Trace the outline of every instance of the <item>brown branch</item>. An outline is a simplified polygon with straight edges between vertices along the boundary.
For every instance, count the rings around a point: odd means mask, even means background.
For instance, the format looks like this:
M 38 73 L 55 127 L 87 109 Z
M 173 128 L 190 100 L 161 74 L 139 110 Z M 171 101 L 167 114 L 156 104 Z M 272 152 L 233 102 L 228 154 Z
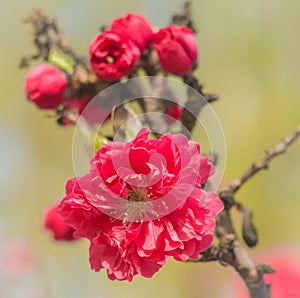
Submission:
M 202 262 L 206 262 L 219 261 L 221 265 L 226 266 L 230 265 L 235 269 L 242 279 L 246 285 L 248 289 L 249 293 L 252 298 L 271 298 L 270 285 L 265 283 L 263 277 L 264 274 L 271 274 L 275 272 L 270 265 L 262 264 L 255 266 L 248 253 L 234 234 L 227 234 L 226 237 L 221 238 L 221 242 L 219 246 L 213 246 L 202 254 L 200 259 L 197 261 Z
M 59 50 L 63 53 L 73 58 L 75 62 L 79 64 L 83 67 L 90 72 L 87 62 L 85 58 L 76 54 L 73 50 L 64 36 L 58 24 L 55 19 L 48 16 L 44 11 L 40 10 L 35 10 L 27 17 L 23 21 L 32 25 L 34 38 L 34 43 L 38 51 L 38 54 L 33 56 L 25 57 L 22 60 L 21 66 L 26 65 L 25 61 L 27 60 L 27 64 L 34 59 L 41 58 L 46 61 L 48 61 L 51 49 L 55 48 Z
M 263 275 L 275 272 L 269 265 L 261 265 L 255 266 L 248 253 L 237 237 L 233 226 L 230 214 L 230 208 L 235 205 L 243 215 L 242 234 L 247 245 L 251 247 L 256 245 L 257 241 L 257 235 L 256 230 L 252 222 L 252 214 L 249 209 L 235 202 L 234 197 L 235 192 L 247 181 L 257 173 L 262 170 L 267 168 L 271 160 L 277 156 L 285 152 L 290 145 L 295 141 L 300 134 L 300 125 L 296 130 L 277 145 L 274 149 L 267 151 L 265 155 L 257 162 L 252 164 L 246 172 L 242 175 L 240 179 L 233 181 L 230 185 L 219 192 L 220 197 L 224 203 L 224 209 L 217 218 L 216 233 L 220 240 L 219 246 L 210 248 L 209 250 L 203 253 L 199 261 L 203 262 L 218 261 L 222 264 L 227 264 L 232 266 L 240 275 L 247 287 L 251 297 L 256 297 L 267 298 L 271 297 L 270 286 L 264 282 Z
M 256 174 L 262 170 L 264 170 L 268 168 L 270 162 L 276 157 L 284 153 L 287 149 L 297 138 L 300 134 L 300 126 L 298 126 L 292 133 L 281 142 L 272 150 L 268 150 L 264 156 L 258 161 L 252 164 L 239 179 L 237 179 L 230 183 L 227 187 L 223 189 L 220 193 L 222 195 L 226 194 L 227 198 L 229 196 L 233 197 L 236 192 L 251 178 Z
M 267 168 L 271 160 L 284 152 L 296 139 L 300 134 L 300 125 L 295 131 L 272 150 L 268 151 L 262 159 L 252 165 L 241 177 L 219 192 L 219 196 L 223 200 L 225 208 L 217 218 L 216 233 L 220 240 L 218 246 L 213 246 L 202 254 L 199 262 L 219 261 L 223 265 L 230 265 L 237 271 L 245 283 L 251 296 L 257 298 L 271 298 L 270 287 L 263 281 L 263 275 L 275 272 L 270 266 L 264 264 L 255 266 L 248 253 L 237 237 L 230 214 L 231 207 L 235 205 L 243 215 L 242 234 L 247 246 L 254 246 L 257 241 L 257 234 L 252 221 L 252 214 L 249 209 L 235 202 L 234 195 L 243 184 L 260 171 Z M 22 58 L 21 67 L 28 66 L 30 61 L 40 58 L 47 62 L 52 49 L 58 50 L 75 61 L 74 69 L 69 75 L 71 90 L 75 95 L 96 93 L 109 85 L 99 81 L 91 71 L 86 60 L 75 53 L 65 38 L 56 21 L 40 10 L 36 10 L 24 21 L 33 25 L 34 31 L 34 42 L 38 50 L 37 54 Z M 192 73 L 182 76 L 182 81 L 192 88 L 188 88 L 188 98 L 182 116 L 182 125 L 191 133 L 196 123 L 197 117 L 205 105 L 219 99 L 216 95 L 203 93 L 203 87 Z M 157 76 L 160 71 L 157 59 L 150 51 L 142 56 L 139 67 L 143 69 L 148 76 Z M 191 16 L 190 2 L 187 2 L 181 13 L 174 15 L 172 19 L 173 23 L 186 26 L 196 32 Z M 157 98 L 146 98 L 140 101 L 142 109 L 146 112 L 164 111 L 164 104 Z M 149 115 L 147 119 L 155 130 L 169 129 L 162 118 Z M 150 79 L 160 95 L 161 88 L 166 86 L 155 85 L 155 79 Z M 129 115 L 125 110 L 118 110 L 126 113 L 118 115 L 121 120 Z M 199 101 L 198 93 L 205 97 L 206 101 Z M 113 112 L 113 121 L 116 127 L 116 116 Z M 65 111 L 61 110 L 61 115 L 65 117 Z M 69 118 L 76 123 L 70 114 Z M 135 90 L 127 90 L 132 92 L 133 95 Z M 137 76 L 136 72 L 131 76 Z
M 72 49 L 55 19 L 50 17 L 43 10 L 35 10 L 22 21 L 31 25 L 33 29 L 34 43 L 38 52 L 34 55 L 30 55 L 22 58 L 21 60 L 20 67 L 28 67 L 33 60 L 41 59 L 41 60 L 52 63 L 68 73 L 70 85 L 69 86 L 75 96 L 80 97 L 83 95 L 95 95 L 109 85 L 98 80 L 90 68 L 86 57 L 79 55 Z M 53 61 L 55 55 L 59 55 L 63 60 L 68 61 L 72 69 L 68 70 L 64 69 L 57 61 Z
M 216 230 L 217 234 L 220 239 L 220 242 L 218 246 L 214 246 L 202 253 L 198 262 L 207 262 L 218 261 L 221 265 L 226 266 L 230 265 L 235 269 L 242 279 L 247 287 L 250 295 L 253 298 L 271 298 L 270 286 L 264 282 L 263 275 L 276 272 L 268 265 L 262 264 L 255 266 L 247 251 L 238 239 L 235 233 L 230 215 L 229 210 L 225 209 L 217 218 L 217 226 Z
M 177 13 L 178 14 L 173 15 L 171 22 L 171 23 L 176 24 L 180 26 L 185 26 L 189 28 L 195 33 L 196 33 L 196 28 L 192 19 L 192 15 L 191 2 L 189 1 L 184 4 L 184 5 L 181 12 Z
M 137 101 L 141 108 L 144 114 L 145 119 L 149 126 L 152 131 L 156 134 L 161 127 L 166 133 L 168 130 L 168 126 L 162 117 L 157 114 L 152 113 L 154 112 L 163 113 L 165 109 L 162 101 L 157 98 L 153 97 L 143 97 L 141 98 L 137 98 Z M 153 47 L 146 53 L 142 54 L 140 61 L 138 66 L 143 70 L 149 78 L 150 83 L 153 87 L 154 94 L 156 89 L 161 87 L 157 83 L 155 86 L 155 78 L 161 71 L 158 61 L 157 56 L 153 54 Z M 130 91 L 133 96 L 136 90 L 138 94 L 146 94 L 143 85 L 136 82 Z M 139 77 L 136 69 L 131 77 Z
M 225 209 L 217 218 L 217 227 L 216 231 L 218 236 L 220 239 L 220 251 L 218 256 L 221 263 L 231 265 L 238 273 L 244 282 L 247 287 L 251 297 L 260 298 L 271 298 L 270 287 L 265 283 L 263 278 L 263 274 L 268 272 L 261 272 L 254 264 L 249 254 L 238 239 L 232 226 L 232 220 L 230 215 L 229 210 Z M 271 268 L 269 271 L 272 272 Z
M 148 76 L 156 76 L 161 71 L 157 56 L 155 54 L 153 48 L 151 48 L 147 53 L 143 53 L 140 60 L 139 65 L 145 72 L 147 75 Z
M 203 86 L 199 83 L 198 79 L 191 74 L 183 76 L 183 82 L 192 88 L 188 88 L 188 98 L 185 104 L 184 109 L 182 113 L 181 119 L 183 127 L 181 133 L 186 134 L 186 130 L 191 133 L 197 121 L 197 117 L 206 104 L 217 100 L 218 96 L 214 94 L 207 94 L 203 93 Z M 206 100 L 199 100 L 199 96 L 199 92 Z M 193 113 L 190 112 L 193 111 Z
M 163 115 L 170 101 L 168 101 L 163 98 L 168 98 L 168 93 L 171 91 L 165 80 L 163 80 L 158 76 L 150 76 L 149 79 L 151 86 L 151 93 L 152 97 L 147 96 L 140 98 L 140 94 L 147 94 L 150 92 L 145 90 L 144 86 L 138 81 L 134 81 L 133 83 L 129 81 L 127 85 L 128 92 L 130 95 L 130 97 L 136 98 L 137 103 L 139 104 L 144 114 L 143 116 L 145 121 L 149 126 L 151 130 L 154 135 L 158 136 L 169 131 L 169 127 Z M 170 97 L 175 97 L 172 93 Z
M 214 94 L 203 94 L 203 87 L 195 77 L 192 72 L 181 77 L 184 83 L 193 88 L 188 90 L 188 96 L 181 118 L 182 123 L 182 127 L 181 133 L 189 137 L 189 133 L 191 133 L 196 123 L 197 118 L 203 107 L 208 103 L 210 103 L 218 99 L 218 96 Z M 171 22 L 172 24 L 176 24 L 180 26 L 185 26 L 191 29 L 195 34 L 197 31 L 194 22 L 192 19 L 192 6 L 190 1 L 186 1 L 182 9 L 179 13 L 173 14 Z M 197 92 L 199 92 L 207 101 L 200 101 Z M 199 66 L 196 62 L 192 70 L 194 70 Z M 193 111 L 193 113 L 190 112 Z

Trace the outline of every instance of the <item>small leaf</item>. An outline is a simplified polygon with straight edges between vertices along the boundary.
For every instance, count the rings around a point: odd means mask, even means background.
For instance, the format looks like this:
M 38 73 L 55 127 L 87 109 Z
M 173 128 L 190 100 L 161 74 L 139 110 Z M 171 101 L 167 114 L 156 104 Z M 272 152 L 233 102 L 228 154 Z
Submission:
M 66 55 L 57 49 L 51 49 L 50 53 L 49 54 L 48 61 L 67 73 L 71 73 L 72 72 L 75 65 L 75 61 L 69 56 Z
M 98 134 L 95 139 L 93 144 L 96 150 L 97 150 L 103 146 L 104 145 L 108 143 L 110 141 L 107 138 L 100 134 Z

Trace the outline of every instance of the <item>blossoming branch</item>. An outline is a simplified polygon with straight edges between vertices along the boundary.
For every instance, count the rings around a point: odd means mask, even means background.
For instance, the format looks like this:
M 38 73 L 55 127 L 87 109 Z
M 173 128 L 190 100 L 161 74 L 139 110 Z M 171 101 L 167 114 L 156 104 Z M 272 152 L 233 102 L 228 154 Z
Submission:
M 86 138 L 85 149 L 90 158 L 90 170 L 67 181 L 65 196 L 46 211 L 44 218 L 44 227 L 52 234 L 54 239 L 61 241 L 72 241 L 82 238 L 89 240 L 89 262 L 94 271 L 105 269 L 110 279 L 131 281 L 136 274 L 150 279 L 171 257 L 180 262 L 191 261 L 195 263 L 214 261 L 234 267 L 245 283 L 251 297 L 271 297 L 271 291 L 263 274 L 275 273 L 272 267 L 264 264 L 255 266 L 244 246 L 237 236 L 230 213 L 231 207 L 237 207 L 243 217 L 242 236 L 246 246 L 252 247 L 257 244 L 257 231 L 253 224 L 251 210 L 235 201 L 235 193 L 248 179 L 267 166 L 272 159 L 283 152 L 300 135 L 299 128 L 260 161 L 252 165 L 247 172 L 217 194 L 210 179 L 215 173 L 218 157 L 213 149 L 209 156 L 202 154 L 199 143 L 192 140 L 194 127 L 203 108 L 219 98 L 215 95 L 205 93 L 194 72 L 199 64 L 199 52 L 195 36 L 195 26 L 192 20 L 190 6 L 187 2 L 182 12 L 174 15 L 171 24 L 156 31 L 147 19 L 140 15 L 131 13 L 113 20 L 87 45 L 88 58 L 78 55 L 70 46 L 56 22 L 41 11 L 36 11 L 24 20 L 33 26 L 37 54 L 22 58 L 21 67 L 27 67 L 34 63 L 40 62 L 29 70 L 25 78 L 25 91 L 28 100 L 41 110 L 45 110 L 63 126 L 74 126 L 83 130 Z M 186 92 L 186 98 L 182 99 L 173 88 L 171 77 L 182 85 Z M 150 85 L 151 92 L 145 89 L 143 77 Z M 214 232 L 218 238 L 213 246 Z

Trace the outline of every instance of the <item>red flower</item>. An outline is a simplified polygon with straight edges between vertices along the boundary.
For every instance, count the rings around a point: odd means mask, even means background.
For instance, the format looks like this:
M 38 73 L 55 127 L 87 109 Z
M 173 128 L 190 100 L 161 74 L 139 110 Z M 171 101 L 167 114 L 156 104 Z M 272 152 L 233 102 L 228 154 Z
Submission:
M 145 277 L 150 277 L 156 272 L 172 257 L 179 261 L 185 261 L 189 258 L 197 258 L 199 253 L 207 249 L 212 243 L 215 224 L 215 216 L 222 210 L 223 206 L 219 198 L 213 193 L 204 191 L 200 187 L 213 172 L 213 168 L 206 157 L 200 155 L 199 144 L 189 141 L 181 134 L 176 135 L 166 134 L 158 139 L 148 139 L 148 130 L 143 128 L 133 141 L 127 143 L 113 142 L 108 143 L 99 149 L 92 160 L 89 173 L 81 177 L 69 180 L 66 187 L 66 195 L 58 207 L 67 224 L 75 229 L 74 237 L 85 237 L 90 240 L 90 265 L 96 271 L 105 268 L 110 279 L 125 280 L 131 281 L 134 275 L 139 274 Z
M 25 81 L 25 90 L 27 94 L 29 100 L 36 104 L 39 108 L 44 109 L 51 109 L 55 108 L 65 100 L 64 93 L 67 86 L 67 80 L 65 76 L 59 69 L 54 66 L 50 64 L 42 64 L 37 66 L 30 70 L 26 76 Z
M 44 224 L 45 228 L 51 232 L 53 236 L 56 240 L 66 240 L 70 241 L 75 239 L 73 235 L 74 229 L 65 223 L 63 218 L 57 211 L 57 205 L 52 205 L 46 212 L 44 218 Z
M 141 52 L 148 49 L 154 40 L 154 34 L 152 30 L 151 26 L 147 20 L 143 17 L 139 15 L 135 14 L 128 14 L 127 16 L 113 20 L 111 24 L 111 30 L 125 34 L 134 42 L 136 46 L 138 46 Z
M 156 33 L 155 38 L 155 49 L 156 49 L 161 67 L 164 71 L 180 75 L 191 71 L 194 63 L 197 59 L 198 54 L 197 47 L 197 43 L 195 37 L 193 33 L 189 28 L 185 27 L 180 27 L 176 25 L 170 25 L 170 26 L 160 29 L 160 31 Z
M 112 31 L 107 31 L 102 34 L 100 34 L 93 40 L 91 42 L 89 46 L 90 58 L 90 64 L 92 69 L 99 79 L 105 81 L 116 81 L 123 77 L 127 75 L 133 70 L 137 63 L 139 59 L 140 55 L 140 51 L 130 39 L 124 34 Z

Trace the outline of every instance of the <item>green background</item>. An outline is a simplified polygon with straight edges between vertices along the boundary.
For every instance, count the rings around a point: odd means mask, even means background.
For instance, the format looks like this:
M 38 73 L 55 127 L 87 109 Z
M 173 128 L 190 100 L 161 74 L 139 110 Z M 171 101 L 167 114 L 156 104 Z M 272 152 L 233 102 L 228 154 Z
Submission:
M 1 46 L 0 50 L 1 64 L 0 133 L 0 249 L 15 241 L 26 244 L 34 252 L 35 269 L 27 274 L 32 283 L 26 282 L 21 278 L 0 283 L 0 298 L 28 297 L 23 294 L 29 291 L 29 297 L 65 298 L 124 297 L 171 297 L 176 298 L 209 297 L 225 297 L 223 289 L 227 277 L 233 270 L 214 264 L 182 264 L 171 261 L 151 279 L 136 277 L 133 283 L 109 281 L 105 272 L 95 273 L 88 268 L 88 243 L 84 240 L 73 244 L 55 243 L 43 230 L 41 223 L 45 207 L 63 197 L 65 181 L 74 175 L 71 155 L 73 130 L 60 128 L 47 115 L 25 100 L 23 84 L 26 71 L 18 69 L 20 57 L 34 52 L 29 27 L 21 23 L 21 18 L 25 16 L 34 8 L 41 8 L 57 18 L 66 36 L 76 51 L 86 55 L 88 42 L 95 36 L 101 24 L 107 24 L 111 18 L 121 16 L 130 11 L 144 14 L 156 26 L 167 25 L 171 14 L 180 8 L 182 1 L 175 0 L 159 1 L 123 1 L 86 0 L 20 1 L 1 2 L 0 18 Z M 198 74 L 208 90 L 220 94 L 221 100 L 213 104 L 224 130 L 227 143 L 227 163 L 223 184 L 227 183 L 241 174 L 250 163 L 261 157 L 265 150 L 272 147 L 300 123 L 300 33 L 300 2 L 296 0 L 208 0 L 194 2 L 194 18 L 200 30 L 198 36 L 200 56 L 200 67 Z M 300 160 L 300 141 L 289 149 L 287 154 L 272 162 L 271 169 L 256 176 L 238 192 L 237 199 L 253 209 L 255 223 L 258 228 L 260 237 L 259 250 L 266 249 L 275 245 L 300 245 L 299 224 L 300 202 L 299 192 Z M 5 275 L 5 269 L 0 263 L 0 277 Z M 27 289 L 16 295 L 17 287 Z

